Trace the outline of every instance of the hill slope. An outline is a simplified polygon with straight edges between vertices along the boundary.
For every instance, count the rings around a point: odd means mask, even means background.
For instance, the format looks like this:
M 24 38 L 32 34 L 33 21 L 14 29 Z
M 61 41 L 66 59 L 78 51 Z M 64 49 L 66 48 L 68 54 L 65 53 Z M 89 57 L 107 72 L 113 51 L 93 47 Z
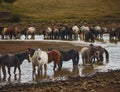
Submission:
M 106 19 L 113 20 L 120 20 L 120 4 L 120 0 L 23 0 L 19 0 L 12 5 L 3 3 L 4 4 L 0 5 L 0 11 L 9 11 L 15 13 L 16 13 L 30 17 L 31 17 L 38 20 L 53 20 L 51 19 L 58 20 L 80 20 L 97 19 L 101 19 L 108 20 Z

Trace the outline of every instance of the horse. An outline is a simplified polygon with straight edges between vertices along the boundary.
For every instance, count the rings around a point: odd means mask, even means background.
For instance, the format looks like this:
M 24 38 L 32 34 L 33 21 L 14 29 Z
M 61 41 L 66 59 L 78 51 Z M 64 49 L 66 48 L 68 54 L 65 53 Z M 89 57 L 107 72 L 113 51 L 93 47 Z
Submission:
M 102 39 L 103 37 L 103 33 L 106 29 L 103 28 L 99 26 L 94 26 L 96 27 L 91 27 L 90 30 L 95 36 L 95 38 L 99 38 Z
M 62 68 L 63 61 L 68 61 L 72 59 L 73 65 L 74 67 L 74 65 L 78 65 L 79 61 L 79 52 L 73 49 L 71 49 L 67 51 L 63 51 L 59 50 L 61 54 L 60 64 L 60 68 Z
M 52 50 L 47 52 L 48 56 L 48 63 L 52 63 L 50 62 L 54 61 L 54 66 L 53 70 L 55 70 L 57 64 L 58 66 L 58 70 L 60 70 L 61 69 L 60 64 L 61 53 L 59 51 L 55 50 Z
M 35 27 L 29 27 L 27 30 L 27 37 L 26 37 L 28 40 L 28 35 L 31 35 L 31 39 L 35 39 L 35 36 L 34 38 L 36 30 Z
M 97 60 L 101 62 L 103 62 L 103 54 L 105 53 L 106 58 L 106 62 L 110 61 L 109 60 L 109 52 L 104 48 L 100 46 L 94 46 L 97 50 L 98 51 L 98 55 Z
M 46 52 L 48 56 L 48 63 L 51 63 L 53 61 L 54 62 L 54 66 L 53 70 L 55 70 L 57 64 L 58 66 L 58 70 L 60 70 L 60 61 L 61 53 L 59 51 L 55 50 L 51 50 L 51 51 Z M 35 49 L 29 48 L 28 49 L 28 54 L 29 52 L 30 56 L 34 56 L 33 55 L 35 51 Z
M 80 27 L 80 39 L 83 40 L 84 40 L 84 36 L 85 32 L 87 32 L 91 29 L 88 27 L 83 25 L 83 26 Z
M 38 66 L 38 75 L 41 74 L 42 76 L 42 65 L 44 65 L 44 72 L 48 71 L 47 70 L 48 57 L 47 52 L 43 51 L 39 49 L 37 49 L 33 52 L 35 53 L 31 56 L 32 55 L 29 55 L 29 59 L 32 63 L 33 73 L 34 76 L 36 70 L 35 67 Z
M 47 29 L 43 31 L 44 38 L 53 39 L 53 31 L 51 27 L 47 27 Z
M 10 40 L 12 37 L 12 27 L 4 27 L 2 31 L 2 39 L 3 39 L 7 36 L 9 36 Z
M 74 35 L 74 39 L 78 39 L 78 37 L 80 30 L 78 26 L 73 26 L 72 29 Z
M 83 47 L 81 50 L 81 54 L 83 65 L 85 65 L 85 63 L 90 63 L 91 66 L 92 64 L 92 59 L 96 56 L 97 58 L 98 52 L 97 54 L 97 49 L 93 46 L 89 46 L 87 47 Z
M 94 42 L 95 40 L 94 34 L 90 31 L 88 31 L 84 33 L 84 36 L 85 42 Z
M 19 71 L 19 76 L 21 73 L 21 71 L 20 66 L 25 59 L 27 59 L 29 62 L 29 56 L 27 52 L 26 51 L 24 52 L 13 54 L 5 54 L 0 57 L 0 65 L 3 66 L 7 66 L 8 70 L 9 77 L 10 75 L 11 77 L 10 68 L 13 67 L 14 67 L 14 74 L 17 75 L 15 74 L 16 72 L 17 67 Z M 5 71 L 4 74 L 5 75 L 6 75 Z
M 66 40 L 72 39 L 73 32 L 71 27 L 70 27 L 65 26 L 61 28 L 59 34 L 60 32 L 61 38 L 62 39 L 68 39 Z
M 2 37 L 3 39 L 3 35 L 2 32 L 4 28 L 3 26 L 0 26 L 0 34 Z
M 120 27 L 119 27 L 115 29 L 111 29 L 113 30 L 109 33 L 110 40 L 114 39 L 114 37 L 117 41 L 118 40 L 120 39 Z

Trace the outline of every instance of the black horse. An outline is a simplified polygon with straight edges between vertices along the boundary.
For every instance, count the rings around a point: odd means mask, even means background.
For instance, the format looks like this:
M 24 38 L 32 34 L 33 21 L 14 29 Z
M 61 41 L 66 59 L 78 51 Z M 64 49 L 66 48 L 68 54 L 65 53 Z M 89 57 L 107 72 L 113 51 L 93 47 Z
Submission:
M 0 35 L 3 36 L 2 32 L 4 28 L 5 27 L 0 26 Z
M 85 32 L 84 37 L 85 35 L 84 39 L 85 37 L 85 42 L 94 42 L 95 40 L 94 34 L 90 31 L 86 31 L 88 32 Z
M 61 37 L 61 39 L 68 39 L 66 40 L 72 39 L 73 32 L 71 27 L 64 26 L 66 27 L 61 28 L 59 33 Z
M 79 61 L 79 52 L 73 49 L 71 49 L 67 51 L 63 51 L 59 50 L 61 54 L 60 65 L 61 69 L 62 67 L 63 61 L 68 61 L 72 59 L 73 65 L 74 67 L 74 65 L 78 65 Z
M 11 77 L 10 68 L 13 67 L 14 67 L 14 75 L 16 72 L 16 68 L 18 68 L 19 72 L 20 75 L 21 73 L 21 71 L 20 66 L 25 59 L 27 59 L 30 63 L 29 59 L 29 55 L 28 52 L 21 52 L 23 53 L 11 54 L 6 54 L 1 56 L 0 59 L 0 65 L 3 66 L 7 66 L 8 70 L 9 77 L 10 75 Z M 4 71 L 4 75 L 5 73 L 4 77 L 6 74 L 6 71 Z
M 113 39 L 118 40 L 116 39 L 120 40 L 120 27 L 119 27 L 115 29 L 114 29 L 109 32 L 109 36 L 110 40 L 115 40 Z

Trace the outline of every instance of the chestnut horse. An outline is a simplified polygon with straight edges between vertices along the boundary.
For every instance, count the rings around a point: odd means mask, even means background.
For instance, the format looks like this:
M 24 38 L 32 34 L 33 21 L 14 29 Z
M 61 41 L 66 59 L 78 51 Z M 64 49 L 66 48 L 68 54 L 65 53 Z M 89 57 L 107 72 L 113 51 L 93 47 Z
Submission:
M 56 50 L 51 50 L 53 51 L 49 51 L 47 52 L 48 56 L 48 63 L 52 63 L 50 62 L 54 61 L 54 66 L 53 70 L 55 70 L 57 64 L 58 66 L 58 70 L 60 70 L 60 60 L 61 56 L 60 52 Z

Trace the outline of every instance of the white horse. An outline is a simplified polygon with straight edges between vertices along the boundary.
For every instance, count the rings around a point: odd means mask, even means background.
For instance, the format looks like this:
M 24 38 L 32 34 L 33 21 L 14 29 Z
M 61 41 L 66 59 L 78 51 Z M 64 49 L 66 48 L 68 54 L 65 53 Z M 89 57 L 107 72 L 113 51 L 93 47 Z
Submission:
M 80 33 L 81 31 L 80 37 L 83 41 L 84 40 L 84 36 L 85 32 L 87 32 L 91 29 L 88 27 L 83 25 L 83 26 L 80 27 Z
M 32 63 L 33 70 L 33 74 L 35 74 L 36 70 L 36 65 L 38 68 L 38 74 L 41 74 L 42 76 L 42 67 L 44 64 L 44 72 L 48 71 L 47 70 L 48 56 L 47 52 L 43 51 L 39 49 L 36 49 L 33 55 L 34 56 L 30 56 L 29 54 L 29 59 Z
M 29 27 L 27 30 L 27 39 L 29 34 L 30 36 L 31 34 L 31 39 L 32 39 L 36 38 L 34 36 L 36 31 L 35 27 Z
M 72 30 L 74 34 L 74 39 L 78 39 L 78 37 L 80 30 L 78 26 L 74 26 L 73 25 Z

